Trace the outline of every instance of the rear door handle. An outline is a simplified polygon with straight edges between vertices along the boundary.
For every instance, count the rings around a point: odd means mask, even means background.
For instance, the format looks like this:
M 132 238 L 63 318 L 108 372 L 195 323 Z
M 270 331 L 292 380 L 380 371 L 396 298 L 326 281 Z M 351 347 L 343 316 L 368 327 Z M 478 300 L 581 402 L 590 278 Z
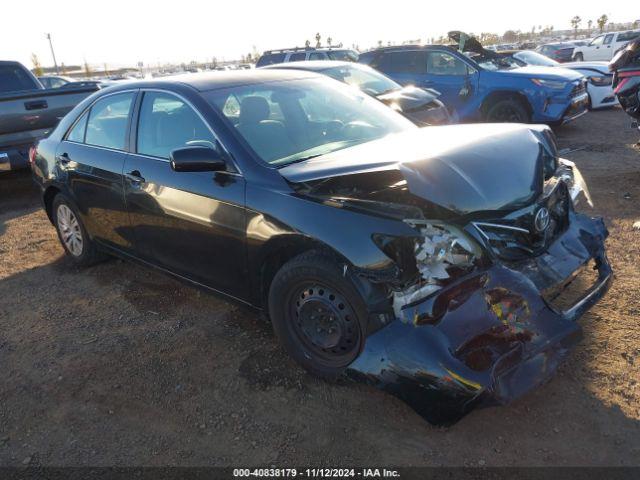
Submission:
M 61 165 L 65 166 L 69 164 L 71 160 L 67 153 L 63 153 L 61 154 L 56 156 L 56 159 Z
M 134 185 L 139 185 L 145 182 L 145 179 L 143 178 L 138 170 L 133 171 L 125 174 L 125 178 L 126 177 L 128 181 Z
M 24 102 L 24 106 L 27 111 L 36 110 L 46 109 L 48 108 L 48 104 L 46 100 L 36 100 L 32 101 Z

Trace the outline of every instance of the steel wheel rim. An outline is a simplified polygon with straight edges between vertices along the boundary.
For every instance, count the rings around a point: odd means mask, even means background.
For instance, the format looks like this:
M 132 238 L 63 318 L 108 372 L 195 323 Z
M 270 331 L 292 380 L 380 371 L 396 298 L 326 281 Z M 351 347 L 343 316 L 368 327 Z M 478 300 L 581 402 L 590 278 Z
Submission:
M 72 255 L 77 257 L 81 255 L 83 250 L 83 237 L 79 222 L 73 211 L 66 205 L 61 204 L 57 210 L 57 219 L 58 229 L 63 243 L 66 248 Z
M 317 283 L 305 285 L 296 289 L 291 299 L 291 310 L 294 332 L 309 353 L 326 366 L 339 367 L 345 366 L 352 362 L 359 351 L 361 340 L 361 334 L 355 313 L 344 297 L 338 292 L 333 289 Z

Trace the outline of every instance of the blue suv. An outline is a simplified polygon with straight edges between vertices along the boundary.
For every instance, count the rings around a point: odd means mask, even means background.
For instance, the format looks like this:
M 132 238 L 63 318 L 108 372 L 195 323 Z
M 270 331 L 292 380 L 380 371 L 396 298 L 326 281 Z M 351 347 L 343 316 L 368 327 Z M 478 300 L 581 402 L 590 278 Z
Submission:
M 549 67 L 520 66 L 514 62 L 482 47 L 478 41 L 458 32 L 453 32 L 449 35 L 456 42 L 455 46 L 434 45 L 385 47 L 360 54 L 359 61 L 374 67 L 403 85 L 411 84 L 424 88 L 433 88 L 441 93 L 441 99 L 460 121 L 476 121 L 563 124 L 576 118 L 587 112 L 589 102 L 584 78 L 579 72 Z

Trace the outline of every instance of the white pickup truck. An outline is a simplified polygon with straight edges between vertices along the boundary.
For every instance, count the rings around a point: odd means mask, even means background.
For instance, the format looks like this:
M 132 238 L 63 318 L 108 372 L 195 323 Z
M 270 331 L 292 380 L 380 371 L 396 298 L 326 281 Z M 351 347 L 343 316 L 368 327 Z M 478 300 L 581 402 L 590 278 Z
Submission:
M 573 61 L 610 61 L 615 52 L 634 39 L 640 37 L 640 30 L 628 30 L 630 31 L 609 32 L 603 33 L 597 36 L 584 46 L 575 46 L 573 53 Z
M 70 88 L 45 89 L 32 73 L 18 62 L 0 61 L 0 172 L 28 167 L 28 150 L 33 143 L 47 134 L 59 121 L 67 113 L 78 103 L 98 89 L 98 85 L 93 85 Z

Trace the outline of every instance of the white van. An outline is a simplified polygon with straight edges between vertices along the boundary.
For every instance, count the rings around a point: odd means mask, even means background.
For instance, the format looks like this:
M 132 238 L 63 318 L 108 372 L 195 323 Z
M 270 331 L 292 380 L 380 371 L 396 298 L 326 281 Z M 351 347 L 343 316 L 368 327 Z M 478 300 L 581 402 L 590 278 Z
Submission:
M 594 38 L 591 42 L 584 46 L 576 46 L 573 53 L 573 61 L 607 61 L 611 60 L 615 52 L 632 40 L 640 36 L 640 30 L 629 30 L 631 31 L 609 32 L 601 34 Z

